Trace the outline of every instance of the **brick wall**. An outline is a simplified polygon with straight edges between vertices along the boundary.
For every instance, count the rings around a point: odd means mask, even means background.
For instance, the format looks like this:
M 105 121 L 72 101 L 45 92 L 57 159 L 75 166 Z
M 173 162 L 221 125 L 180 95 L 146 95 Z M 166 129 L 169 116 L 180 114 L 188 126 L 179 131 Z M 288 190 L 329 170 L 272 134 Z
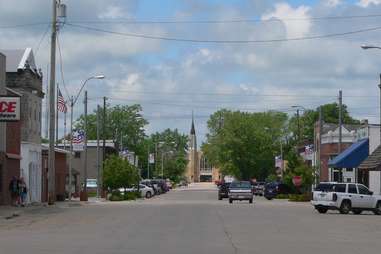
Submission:
M 24 70 L 16 72 L 6 72 L 6 81 L 7 87 L 11 88 L 17 91 L 23 95 L 21 99 L 21 141 L 28 142 L 37 144 L 41 144 L 41 125 L 42 103 L 42 99 L 44 95 L 42 91 L 42 77 L 35 73 L 29 69 Z
M 329 179 L 329 170 L 328 163 L 330 159 L 330 157 L 334 155 L 338 155 L 338 143 L 332 143 L 330 144 L 322 144 L 321 147 L 321 158 L 320 156 L 321 162 L 321 168 L 320 181 L 328 181 Z M 351 143 L 342 143 L 342 152 L 350 146 L 353 144 Z

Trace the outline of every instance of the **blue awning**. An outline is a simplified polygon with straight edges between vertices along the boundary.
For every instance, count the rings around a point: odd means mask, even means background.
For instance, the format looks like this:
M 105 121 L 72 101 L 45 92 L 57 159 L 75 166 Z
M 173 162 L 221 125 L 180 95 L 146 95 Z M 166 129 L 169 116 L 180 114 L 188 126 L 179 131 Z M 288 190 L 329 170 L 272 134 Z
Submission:
M 368 138 L 360 140 L 356 143 L 353 144 L 332 160 L 329 161 L 328 166 L 334 168 L 356 168 L 368 157 L 369 153 L 369 140 Z

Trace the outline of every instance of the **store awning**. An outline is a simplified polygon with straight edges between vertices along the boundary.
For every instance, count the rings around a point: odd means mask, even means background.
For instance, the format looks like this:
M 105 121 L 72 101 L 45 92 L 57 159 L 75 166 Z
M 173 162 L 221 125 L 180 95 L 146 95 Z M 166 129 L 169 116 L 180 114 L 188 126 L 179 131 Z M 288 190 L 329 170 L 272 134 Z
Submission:
M 374 152 L 370 155 L 360 164 L 359 169 L 366 170 L 376 170 L 380 171 L 381 169 L 381 146 L 379 146 L 373 151 Z
M 334 160 L 329 161 L 328 166 L 334 168 L 356 168 L 368 157 L 369 153 L 369 139 L 367 138 L 362 140 L 361 140 L 356 143 L 353 144 L 333 159 Z

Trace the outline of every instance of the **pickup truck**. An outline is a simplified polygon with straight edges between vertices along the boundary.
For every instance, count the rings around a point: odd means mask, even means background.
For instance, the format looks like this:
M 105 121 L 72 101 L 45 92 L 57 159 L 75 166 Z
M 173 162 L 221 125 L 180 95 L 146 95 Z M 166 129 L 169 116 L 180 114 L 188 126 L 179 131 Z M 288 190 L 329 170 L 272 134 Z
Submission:
M 229 203 L 232 203 L 234 199 L 235 200 L 249 200 L 249 204 L 253 202 L 253 192 L 251 184 L 249 181 L 235 181 L 230 184 L 229 189 L 228 195 L 229 199 Z
M 364 210 L 373 211 L 377 215 L 381 215 L 381 195 L 375 195 L 365 186 L 361 184 L 351 183 L 324 182 L 319 184 L 313 192 L 313 199 L 311 203 L 319 213 L 325 213 L 329 210 L 338 210 L 342 214 L 347 214 L 352 211 L 355 214 L 361 214 Z

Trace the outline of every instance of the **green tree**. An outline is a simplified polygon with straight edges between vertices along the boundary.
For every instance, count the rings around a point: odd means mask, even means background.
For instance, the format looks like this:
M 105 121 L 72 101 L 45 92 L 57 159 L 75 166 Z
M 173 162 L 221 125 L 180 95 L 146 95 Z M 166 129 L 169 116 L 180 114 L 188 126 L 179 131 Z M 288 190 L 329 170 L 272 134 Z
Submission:
M 150 175 L 158 177 L 161 176 L 161 170 L 162 160 L 164 157 L 163 165 L 164 177 L 169 178 L 174 181 L 178 181 L 184 174 L 187 164 L 187 158 L 186 160 L 188 145 L 188 136 L 179 132 L 177 129 L 171 130 L 172 129 L 167 129 L 161 132 L 157 132 L 153 134 L 145 140 L 146 154 L 145 159 L 142 163 L 143 169 L 143 175 L 147 177 L 147 171 L 148 151 L 157 155 L 155 159 L 155 164 L 150 165 Z
M 260 113 L 251 113 L 235 111 L 222 110 L 212 114 L 208 122 L 208 127 L 209 131 L 206 142 L 202 145 L 202 149 L 207 158 L 215 165 L 220 168 L 223 174 L 228 175 L 233 175 L 238 178 L 247 180 L 253 178 L 264 180 L 269 175 L 274 172 L 274 156 L 279 153 L 279 145 L 281 140 L 284 135 L 284 127 L 288 116 L 284 113 L 271 111 Z
M 307 141 L 312 142 L 314 139 L 314 130 L 315 124 L 319 118 L 319 107 L 314 110 L 306 110 L 300 115 L 299 119 L 299 123 L 301 135 L 301 141 Z M 339 105 L 336 103 L 321 105 L 324 122 L 329 123 L 339 123 Z M 351 117 L 349 113 L 346 105 L 343 105 L 342 108 L 343 124 L 359 124 L 359 121 Z M 293 135 L 295 139 L 298 138 L 298 120 L 296 115 L 290 119 L 289 126 L 290 131 Z
M 302 159 L 296 153 L 291 151 L 287 156 L 286 158 L 288 162 L 286 170 L 284 174 L 283 181 L 285 184 L 289 186 L 289 188 L 295 192 L 297 192 L 297 190 L 294 185 L 292 181 L 293 177 L 296 176 L 301 176 L 302 180 L 302 185 L 300 189 L 300 191 L 305 192 L 310 190 L 310 188 L 314 181 L 314 174 L 313 169 L 305 164 Z
M 127 188 L 137 184 L 141 178 L 138 173 L 138 169 L 127 161 L 120 157 L 115 155 L 113 155 L 105 160 L 104 164 L 103 179 L 103 183 L 104 187 L 114 190 L 121 188 Z
M 145 134 L 144 127 L 149 123 L 141 116 L 142 107 L 137 104 L 131 106 L 125 105 L 117 105 L 113 107 L 107 107 L 106 120 L 105 138 L 113 140 L 115 142 L 120 146 L 126 147 L 130 150 L 135 152 L 138 154 L 140 150 L 140 146 L 146 136 Z M 97 135 L 96 110 L 87 116 L 87 123 L 88 139 L 96 139 Z M 84 129 L 84 115 L 82 115 L 77 120 L 74 127 L 78 129 Z M 103 124 L 103 113 L 100 113 L 100 123 Z M 103 139 L 103 131 L 101 131 L 101 136 Z M 101 112 L 103 112 L 103 108 L 101 108 Z

